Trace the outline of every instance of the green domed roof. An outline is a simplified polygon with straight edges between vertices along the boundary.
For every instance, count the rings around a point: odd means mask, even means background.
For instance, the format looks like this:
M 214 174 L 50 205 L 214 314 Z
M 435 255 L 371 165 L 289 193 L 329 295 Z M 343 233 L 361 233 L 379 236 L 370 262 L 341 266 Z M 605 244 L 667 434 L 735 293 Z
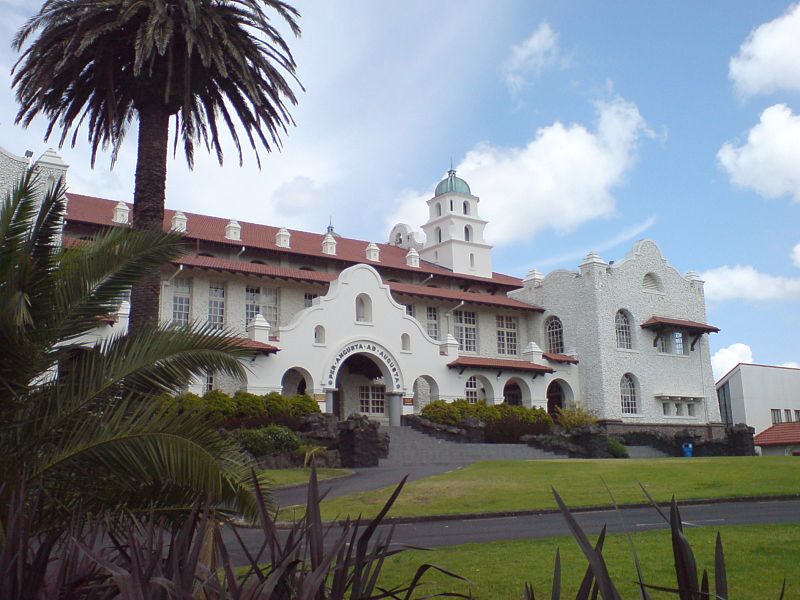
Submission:
M 469 186 L 464 180 L 456 176 L 456 171 L 451 168 L 448 172 L 448 176 L 444 179 L 436 186 L 434 195 L 438 196 L 449 192 L 453 192 L 465 194 L 471 194 Z

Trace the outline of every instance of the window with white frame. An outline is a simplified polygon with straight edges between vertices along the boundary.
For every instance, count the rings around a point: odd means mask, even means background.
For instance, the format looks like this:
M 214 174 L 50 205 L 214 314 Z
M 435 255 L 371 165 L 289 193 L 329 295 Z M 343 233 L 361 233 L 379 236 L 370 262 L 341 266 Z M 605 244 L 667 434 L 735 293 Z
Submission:
M 774 424 L 778 424 L 782 422 L 782 414 L 780 409 L 771 409 L 771 415 L 772 423 Z
M 223 329 L 225 322 L 225 285 L 222 283 L 210 283 L 209 288 L 208 317 L 208 323 L 212 329 Z
M 792 413 L 790 409 L 785 409 L 784 411 L 785 417 L 785 421 L 788 422 L 792 422 Z
M 437 307 L 431 306 L 426 307 L 427 325 L 427 334 L 435 340 L 439 340 L 439 313 Z
M 213 391 L 215 382 L 214 374 L 211 371 L 206 374 L 204 385 L 205 392 Z
M 278 324 L 279 314 L 279 292 L 278 288 L 261 288 L 261 314 L 272 326 L 276 326 Z
M 475 405 L 478 401 L 478 381 L 476 376 L 472 376 L 467 379 L 465 386 L 465 397 L 468 402 Z
M 662 332 L 659 336 L 658 341 L 658 352 L 664 354 L 669 353 L 669 337 L 666 332 Z
M 372 322 L 372 305 L 370 297 L 366 294 L 361 293 L 356 298 L 356 321 L 361 322 L 368 323 Z
M 496 319 L 497 333 L 497 350 L 498 354 L 509 355 L 517 355 L 518 351 L 517 337 L 518 321 L 516 317 L 501 315 L 497 315 Z
M 685 354 L 684 337 L 684 331 L 673 331 L 672 337 L 673 345 L 673 352 L 676 354 Z
M 173 325 L 182 326 L 188 325 L 190 318 L 191 296 L 191 281 L 188 279 L 175 279 L 173 282 L 173 300 L 172 321 Z
M 476 352 L 477 345 L 476 342 L 477 338 L 476 313 L 471 311 L 454 311 L 455 326 L 454 331 L 455 337 L 459 344 L 459 350 L 467 352 Z
M 638 410 L 636 388 L 634 379 L 630 374 L 626 374 L 621 378 L 620 385 L 620 393 L 622 413 L 625 414 L 637 414 Z
M 696 411 L 695 404 L 693 403 L 688 403 L 687 406 L 687 415 L 691 417 L 695 417 L 696 415 Z
M 564 349 L 563 326 L 561 321 L 557 316 L 552 316 L 547 319 L 545 326 L 546 334 L 547 338 L 548 352 L 559 354 L 564 354 Z
M 406 314 L 409 316 L 415 317 L 415 308 L 413 304 L 406 304 L 405 307 Z
M 245 325 L 247 326 L 252 322 L 256 315 L 261 314 L 261 288 L 254 286 L 247 286 L 245 290 Z
M 318 297 L 318 294 L 309 292 L 305 292 L 304 295 L 304 307 L 307 308 L 312 306 L 313 304 L 313 300 Z
M 363 385 L 359 387 L 359 408 L 361 413 L 378 414 L 385 414 L 385 386 L 381 385 Z
M 624 349 L 632 349 L 632 336 L 630 319 L 626 311 L 620 309 L 616 314 L 615 320 L 616 338 L 617 348 Z

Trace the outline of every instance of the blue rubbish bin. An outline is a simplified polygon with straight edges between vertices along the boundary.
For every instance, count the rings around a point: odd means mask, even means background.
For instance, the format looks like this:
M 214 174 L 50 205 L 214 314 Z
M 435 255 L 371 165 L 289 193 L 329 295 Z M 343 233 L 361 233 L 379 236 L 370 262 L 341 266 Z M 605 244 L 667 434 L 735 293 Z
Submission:
M 691 442 L 687 442 L 682 445 L 683 452 L 683 456 L 687 458 L 691 458 L 693 455 L 693 445 Z

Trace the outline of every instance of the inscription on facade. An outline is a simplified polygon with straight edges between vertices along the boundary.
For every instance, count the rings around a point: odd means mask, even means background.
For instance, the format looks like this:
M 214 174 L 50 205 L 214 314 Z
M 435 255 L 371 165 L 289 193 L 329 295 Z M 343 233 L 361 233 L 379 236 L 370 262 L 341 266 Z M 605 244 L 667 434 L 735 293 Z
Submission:
M 401 391 L 401 378 L 399 368 L 395 361 L 386 349 L 380 345 L 372 342 L 355 342 L 348 345 L 339 352 L 335 357 L 328 371 L 328 386 L 334 386 L 339 367 L 350 355 L 360 353 L 372 354 L 381 360 L 388 370 L 392 381 L 392 391 Z

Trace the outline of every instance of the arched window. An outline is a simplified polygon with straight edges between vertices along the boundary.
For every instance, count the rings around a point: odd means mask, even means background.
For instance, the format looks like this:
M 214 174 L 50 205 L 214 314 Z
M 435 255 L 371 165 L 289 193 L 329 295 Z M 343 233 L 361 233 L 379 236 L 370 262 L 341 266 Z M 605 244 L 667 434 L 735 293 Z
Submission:
M 555 316 L 550 316 L 545 323 L 545 328 L 546 332 L 548 349 L 549 353 L 564 354 L 563 326 L 561 320 Z
M 450 212 L 453 212 L 454 208 L 453 201 L 452 198 L 449 203 L 450 208 Z
M 411 340 L 409 334 L 405 333 L 404 332 L 401 336 L 401 349 L 404 351 L 410 351 L 411 349 Z
M 468 402 L 475 405 L 478 401 L 478 382 L 476 376 L 470 376 L 466 382 L 465 389 L 465 397 Z
M 463 204 L 463 214 L 468 215 L 470 214 L 469 203 L 468 201 L 464 201 Z
M 623 349 L 632 349 L 632 336 L 631 332 L 630 319 L 627 312 L 623 310 L 619 310 L 616 314 L 615 320 L 616 338 L 617 347 Z
M 468 242 L 471 241 L 471 229 L 469 225 L 468 225 L 464 227 L 464 240 Z
M 402 233 L 398 232 L 395 237 L 395 244 L 398 245 L 402 245 L 403 241 L 403 238 Z
M 436 206 L 436 216 L 442 216 L 442 208 L 441 203 L 437 203 Z
M 663 288 L 661 282 L 659 278 L 656 274 L 652 273 L 648 273 L 644 276 L 642 286 L 643 286 L 643 290 L 653 292 L 662 292 Z
M 372 305 L 370 297 L 366 294 L 359 294 L 356 299 L 356 321 L 368 323 L 372 322 Z
M 620 382 L 620 393 L 622 412 L 624 414 L 635 414 L 638 412 L 637 401 L 636 387 L 634 379 L 631 374 L 624 374 Z
M 435 228 L 436 243 L 442 243 L 442 231 L 440 227 Z
M 317 325 L 314 330 L 314 344 L 325 344 L 325 328 L 321 325 Z

